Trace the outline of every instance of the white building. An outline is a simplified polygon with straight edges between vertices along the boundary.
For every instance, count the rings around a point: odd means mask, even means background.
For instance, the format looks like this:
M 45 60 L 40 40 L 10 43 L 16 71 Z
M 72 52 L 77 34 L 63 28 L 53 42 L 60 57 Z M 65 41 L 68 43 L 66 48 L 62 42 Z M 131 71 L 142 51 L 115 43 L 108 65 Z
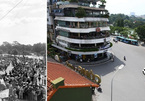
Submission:
M 49 5 L 49 14 L 50 16 L 51 14 L 52 20 L 49 22 L 53 22 L 54 38 L 52 46 L 53 46 L 60 50 L 61 51 L 65 52 L 67 56 L 68 56 L 72 59 L 86 61 L 95 61 L 107 58 L 111 58 L 109 57 L 108 56 L 108 51 L 111 50 L 112 43 L 110 43 L 111 38 L 110 37 L 109 31 L 110 29 L 108 25 L 108 19 L 109 15 L 108 10 L 107 11 L 104 7 L 98 6 L 97 8 L 96 1 L 92 0 L 84 1 L 86 0 L 77 0 L 79 1 L 74 3 L 67 1 L 62 1 L 52 0 L 52 1 Z M 81 17 L 77 16 L 77 13 L 81 13 L 79 12 L 84 12 L 85 14 L 83 17 L 81 14 Z M 48 16 L 49 20 L 51 18 Z M 51 12 L 50 10 L 51 7 Z

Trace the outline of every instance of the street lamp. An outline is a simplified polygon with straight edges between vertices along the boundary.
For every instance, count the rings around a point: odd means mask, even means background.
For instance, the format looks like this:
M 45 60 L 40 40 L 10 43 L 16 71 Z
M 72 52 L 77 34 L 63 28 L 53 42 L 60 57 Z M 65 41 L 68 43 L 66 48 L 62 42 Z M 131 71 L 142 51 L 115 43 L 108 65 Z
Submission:
M 114 78 L 118 71 L 122 69 L 124 66 L 123 64 L 119 66 L 117 70 L 114 74 L 111 81 L 111 101 L 112 101 L 113 95 L 113 82 Z

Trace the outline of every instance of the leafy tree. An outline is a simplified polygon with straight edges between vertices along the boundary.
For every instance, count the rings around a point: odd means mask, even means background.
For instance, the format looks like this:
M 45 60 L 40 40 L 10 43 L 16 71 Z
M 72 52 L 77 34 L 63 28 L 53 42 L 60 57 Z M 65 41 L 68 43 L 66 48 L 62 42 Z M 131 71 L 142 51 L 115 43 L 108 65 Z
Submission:
M 77 4 L 78 0 L 70 0 L 70 2 L 76 2 Z
M 123 19 L 118 19 L 117 22 L 117 26 L 120 27 L 124 27 L 124 23 Z
M 3 50 L 0 49 L 0 54 L 3 54 Z
M 3 50 L 0 49 L 0 60 L 2 58 Z
M 130 16 L 122 14 L 111 14 L 109 17 L 109 23 L 115 25 L 113 26 L 118 26 L 123 27 L 123 25 L 130 28 L 135 28 L 141 25 L 144 25 L 145 23 L 145 19 L 139 18 L 141 17 Z
M 20 44 L 20 43 L 16 41 L 15 40 L 12 44 L 8 42 L 3 42 L 2 46 L 1 44 L 0 46 L 0 50 L 2 50 L 4 54 L 5 53 L 16 55 L 19 53 L 21 55 L 30 55 L 32 53 L 40 53 L 38 54 L 43 53 L 40 51 L 46 51 L 45 46 L 45 44 L 38 43 L 33 45 L 34 46 L 27 44 L 29 45 Z
M 41 51 L 46 51 L 45 46 L 45 45 L 46 44 L 38 43 L 33 45 L 33 49 L 32 50 L 38 54 L 36 55 L 40 55 L 41 53 Z
M 14 49 L 10 52 L 14 55 L 18 55 L 18 50 L 16 49 Z
M 129 33 L 129 32 L 125 30 L 119 33 L 125 37 L 128 37 Z
M 130 35 L 133 39 L 138 40 L 138 36 L 137 33 L 134 32 L 134 33 Z
M 106 2 L 106 0 L 100 0 L 103 6 Z
M 1 48 L 3 51 L 3 52 L 7 53 L 9 49 L 10 51 L 12 49 L 12 45 L 8 42 L 5 41 L 5 43 L 4 41 L 1 47 Z
M 143 25 L 138 27 L 137 26 L 136 30 L 135 30 L 140 38 L 140 40 L 144 41 L 145 43 L 145 25 Z
M 85 11 L 82 7 L 78 7 L 77 14 L 76 12 L 76 17 L 81 18 L 86 16 L 86 12 Z

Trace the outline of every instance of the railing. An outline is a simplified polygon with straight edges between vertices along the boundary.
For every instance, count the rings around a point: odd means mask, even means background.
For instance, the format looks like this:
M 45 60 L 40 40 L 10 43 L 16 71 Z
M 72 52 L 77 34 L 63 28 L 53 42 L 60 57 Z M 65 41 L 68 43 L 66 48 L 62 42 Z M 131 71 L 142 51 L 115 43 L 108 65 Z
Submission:
M 73 28 L 89 28 L 102 27 L 107 27 L 108 25 L 109 24 L 103 25 L 99 24 L 95 26 L 83 25 L 78 26 L 80 27 L 76 26 L 70 25 L 65 25 L 57 24 L 62 27 Z M 61 14 L 60 13 L 60 15 L 61 15 Z
M 64 12 L 63 9 L 53 9 L 51 13 L 51 15 L 60 16 L 64 16 Z
M 94 36 L 89 36 L 91 35 L 87 36 L 79 36 L 81 37 L 77 36 L 69 36 L 69 38 L 80 39 L 96 39 L 108 37 L 111 35 L 107 34 L 109 35 L 104 35 L 96 36 L 98 35 Z
M 73 51 L 85 52 L 98 51 L 100 49 L 96 48 L 92 47 L 93 48 L 85 48 L 75 47 L 71 48 L 73 47 L 69 48 L 65 47 L 67 49 Z
M 49 80 L 47 80 L 47 93 L 48 95 L 46 96 L 49 96 L 49 94 L 52 90 L 53 92 L 54 87 L 53 89 L 53 86 Z M 49 86 L 49 84 L 50 84 L 50 85 Z
M 112 47 L 112 43 L 109 43 L 105 45 L 95 46 L 88 46 L 86 45 L 85 47 L 81 46 L 81 47 L 74 45 L 70 45 L 69 49 L 68 46 L 66 49 L 74 51 L 88 52 L 95 51 L 97 51 L 107 49 L 111 47 Z
M 93 82 L 94 82 L 98 84 L 102 83 L 101 82 L 101 79 L 99 75 L 93 73 L 93 72 L 91 69 L 90 71 L 86 69 L 81 67 L 82 66 L 75 66 L 70 63 L 67 61 L 66 60 L 66 65 L 75 71 L 79 73 L 83 76 L 87 78 Z
M 98 15 L 88 14 L 84 17 L 97 17 L 104 18 L 108 18 L 109 16 L 109 14 L 100 14 Z M 67 17 L 74 17 L 74 15 L 72 13 L 68 14 L 65 13 L 64 16 Z

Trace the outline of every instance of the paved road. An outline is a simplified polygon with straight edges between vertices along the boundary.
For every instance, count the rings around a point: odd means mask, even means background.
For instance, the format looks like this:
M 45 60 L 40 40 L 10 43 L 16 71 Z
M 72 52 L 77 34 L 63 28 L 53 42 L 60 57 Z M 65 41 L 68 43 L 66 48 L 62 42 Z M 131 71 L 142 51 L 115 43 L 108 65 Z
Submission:
M 94 72 L 95 73 L 100 75 L 102 79 L 102 83 L 101 84 L 103 92 L 102 93 L 98 93 L 97 91 L 97 95 L 96 97 L 97 101 L 111 101 L 111 84 L 111 80 L 119 65 L 124 64 L 125 66 L 123 69 L 118 71 L 113 81 L 113 99 L 112 101 L 145 101 L 145 75 L 143 75 L 142 70 L 145 66 L 145 47 L 139 46 L 135 46 L 126 44 L 121 42 L 115 43 L 113 42 L 112 52 L 113 51 L 115 55 L 115 61 L 100 65 L 85 66 L 85 68 L 90 69 L 88 70 L 92 69 Z M 126 56 L 126 61 L 123 60 L 123 57 Z

